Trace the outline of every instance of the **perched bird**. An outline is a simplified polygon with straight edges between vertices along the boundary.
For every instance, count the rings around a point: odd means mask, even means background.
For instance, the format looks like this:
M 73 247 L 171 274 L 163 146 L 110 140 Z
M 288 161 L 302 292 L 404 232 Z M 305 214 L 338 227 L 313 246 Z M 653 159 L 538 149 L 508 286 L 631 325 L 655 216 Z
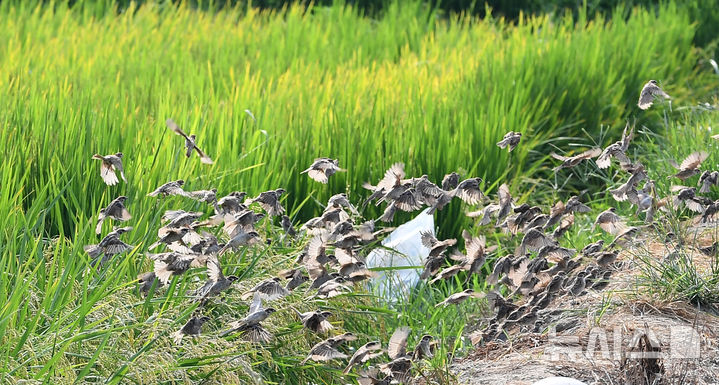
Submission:
M 291 221 L 289 217 L 286 215 L 282 215 L 281 222 L 281 226 L 286 235 L 292 238 L 296 237 L 297 233 L 293 226 Z
M 601 278 L 595 281 L 592 285 L 590 289 L 595 290 L 597 291 L 602 290 L 607 287 L 610 282 L 609 278 L 611 277 L 612 271 L 608 270 L 603 273 Z
M 358 338 L 351 333 L 345 333 L 345 334 L 329 338 L 314 345 L 310 350 L 309 354 L 304 360 L 300 362 L 300 365 L 305 365 L 310 360 L 318 362 L 323 362 L 330 361 L 334 359 L 343 359 L 348 357 L 347 355 L 339 351 L 337 348 L 345 342 L 353 341 Z
M 219 335 L 223 337 L 236 332 L 242 332 L 249 341 L 257 343 L 267 343 L 271 340 L 272 336 L 268 331 L 261 326 L 261 322 L 267 319 L 272 313 L 277 312 L 273 307 L 263 308 L 262 304 L 262 300 L 259 293 L 255 293 L 254 297 L 249 309 L 247 316 L 241 320 L 235 321 L 230 324 L 230 329 Z
M 584 290 L 586 286 L 586 277 L 587 273 L 584 271 L 580 271 L 577 275 L 569 284 L 569 285 L 565 287 L 565 291 L 575 297 L 580 295 Z
M 567 157 L 553 153 L 550 154 L 553 158 L 561 161 L 562 163 L 558 166 L 553 169 L 555 172 L 563 168 L 571 168 L 577 166 L 582 161 L 587 159 L 591 159 L 597 157 L 602 154 L 602 149 L 598 148 L 593 148 L 576 155 Z
M 275 216 L 282 215 L 285 211 L 284 206 L 283 208 L 279 201 L 281 195 L 285 193 L 285 189 L 280 188 L 279 189 L 263 192 L 257 197 L 248 201 L 248 203 L 258 203 L 266 211 L 269 216 Z
M 602 251 L 604 252 L 600 252 L 593 254 L 596 258 L 597 264 L 602 267 L 606 267 L 613 263 L 616 259 L 618 255 L 618 252 L 614 251 Z
M 432 351 L 435 346 L 434 337 L 430 335 L 423 335 L 420 340 L 415 347 L 412 355 L 412 359 L 416 361 L 421 360 L 426 358 L 431 359 L 434 355 L 433 351 Z
M 288 290 L 283 287 L 280 283 L 280 278 L 276 277 L 271 278 L 261 282 L 240 297 L 244 300 L 248 299 L 257 293 L 263 300 L 272 301 L 281 298 L 289 294 Z
M 356 351 L 350 359 L 346 367 L 343 372 L 344 374 L 348 374 L 353 366 L 359 363 L 363 363 L 369 360 L 383 355 L 381 343 L 378 341 L 371 341 L 360 347 Z
M 469 298 L 483 298 L 485 295 L 482 293 L 475 292 L 473 289 L 467 289 L 463 291 L 458 293 L 456 293 L 451 295 L 441 302 L 435 305 L 435 307 L 443 306 L 444 307 L 451 304 L 458 304 L 465 301 Z
M 719 171 L 704 171 L 701 175 L 699 179 L 698 185 L 701 186 L 699 190 L 700 193 L 705 193 L 709 192 L 712 185 L 719 185 Z
M 164 184 L 159 187 L 147 195 L 153 197 L 157 196 L 166 197 L 172 195 L 188 196 L 188 193 L 181 188 L 185 184 L 184 180 L 176 180 Z
M 119 239 L 119 236 L 124 233 L 131 231 L 133 227 L 124 227 L 122 228 L 118 228 L 106 235 L 98 244 L 88 245 L 84 246 L 84 251 L 86 251 L 90 257 L 94 260 L 103 255 L 102 263 L 104 263 L 113 256 L 134 248 L 134 246 L 125 243 Z
M 501 141 L 497 142 L 497 146 L 503 149 L 508 147 L 510 152 L 518 145 L 522 137 L 522 133 L 510 131 L 510 132 L 506 133 Z
M 589 257 L 601 251 L 604 245 L 604 240 L 599 240 L 599 241 L 586 245 L 580 252 L 583 256 L 588 257 Z
M 645 110 L 649 108 L 653 104 L 655 97 L 660 96 L 666 99 L 670 99 L 670 96 L 663 91 L 659 86 L 657 80 L 651 80 L 643 86 L 640 95 L 638 105 L 640 109 Z
M 323 334 L 328 332 L 333 329 L 332 325 L 327 319 L 333 314 L 328 311 L 315 311 L 302 313 L 296 310 L 295 310 L 298 315 L 299 316 L 304 327 L 314 332 Z
M 207 264 L 208 279 L 205 284 L 196 291 L 195 295 L 200 302 L 204 302 L 209 297 L 216 295 L 231 287 L 232 283 L 238 280 L 239 278 L 233 275 L 225 277 L 222 271 L 219 261 L 216 256 L 215 256 L 208 259 Z
M 691 154 L 684 159 L 680 165 L 673 164 L 678 170 L 678 172 L 672 176 L 680 179 L 684 181 L 685 180 L 701 172 L 698 169 L 703 161 L 705 161 L 708 157 L 708 153 L 704 151 L 698 151 Z
M 213 160 L 202 151 L 196 144 L 196 135 L 188 135 L 171 119 L 167 119 L 166 122 L 168 128 L 177 134 L 185 138 L 185 143 L 186 151 L 185 155 L 189 158 L 192 154 L 193 150 L 196 151 L 202 163 L 207 164 L 213 164 Z
M 618 234 L 616 236 L 612 242 L 608 245 L 608 249 L 612 249 L 617 245 L 624 247 L 628 247 L 628 242 L 634 238 L 637 234 L 639 229 L 638 227 L 632 227 L 627 228 Z
M 127 183 L 122 162 L 123 153 L 119 152 L 118 153 L 104 156 L 97 154 L 93 154 L 92 159 L 103 161 L 101 162 L 100 174 L 103 180 L 107 185 L 112 186 L 116 185 L 119 181 L 115 172 L 119 170 L 122 180 Z
M 616 213 L 616 208 L 611 207 L 598 215 L 592 227 L 592 232 L 597 224 L 605 231 L 613 235 L 616 235 L 627 229 L 627 226 Z
M 211 319 L 207 316 L 192 316 L 184 326 L 177 331 L 171 334 L 173 340 L 176 344 L 180 344 L 183 337 L 186 336 L 191 336 L 195 337 L 200 335 L 202 325 Z
M 310 178 L 316 181 L 324 184 L 328 183 L 328 178 L 337 172 L 347 171 L 342 169 L 338 166 L 338 160 L 329 158 L 316 158 L 312 164 L 309 168 L 300 173 L 307 173 Z
M 112 201 L 108 206 L 100 210 L 98 217 L 98 221 L 96 227 L 96 234 L 100 234 L 102 229 L 102 224 L 106 218 L 111 218 L 118 221 L 126 221 L 132 218 L 124 203 L 128 197 L 124 196 L 120 196 Z

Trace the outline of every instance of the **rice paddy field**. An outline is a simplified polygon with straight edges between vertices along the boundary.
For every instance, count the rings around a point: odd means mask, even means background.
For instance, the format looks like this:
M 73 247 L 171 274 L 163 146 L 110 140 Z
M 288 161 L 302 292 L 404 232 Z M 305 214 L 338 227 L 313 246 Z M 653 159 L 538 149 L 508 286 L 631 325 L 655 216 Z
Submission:
M 210 212 L 206 204 L 175 197 L 159 200 L 145 196 L 166 181 L 184 179 L 188 190 L 216 188 L 219 196 L 239 189 L 253 196 L 270 189 L 286 188 L 282 202 L 296 227 L 321 213 L 329 196 L 342 192 L 359 205 L 369 194 L 361 184 L 380 180 L 392 163 L 403 162 L 409 176 L 427 175 L 437 183 L 450 171 L 484 179 L 483 190 L 493 197 L 499 185 L 506 182 L 518 202 L 543 199 L 548 209 L 552 199 L 578 194 L 597 213 L 607 208 L 611 198 L 602 186 L 616 175 L 587 164 L 555 175 L 549 152 L 574 153 L 580 148 L 605 146 L 618 140 L 627 122 L 645 134 L 636 148 L 659 173 L 672 169 L 666 159 L 680 159 L 699 146 L 711 146 L 708 164 L 719 162 L 711 130 L 719 124 L 716 112 L 719 69 L 710 64 L 712 45 L 696 46 L 694 38 L 702 25 L 684 2 L 666 2 L 650 8 L 620 6 L 607 13 L 561 12 L 508 19 L 439 12 L 420 2 L 393 1 L 377 14 L 367 14 L 349 5 L 311 6 L 296 4 L 273 10 L 241 6 L 208 9 L 162 1 L 133 4 L 4 1 L 0 3 L 0 303 L 0 378 L 3 383 L 104 383 L 117 384 L 226 383 L 339 384 L 355 382 L 356 374 L 342 375 L 343 364 L 300 363 L 319 338 L 303 328 L 293 310 L 312 310 L 303 292 L 294 292 L 277 305 L 269 329 L 275 337 L 265 346 L 217 336 L 228 322 L 244 317 L 250 304 L 239 296 L 261 280 L 292 264 L 307 242 L 286 240 L 275 217 L 258 223 L 265 244 L 228 254 L 222 260 L 225 273 L 240 277 L 236 287 L 203 311 L 211 317 L 200 337 L 175 345 L 170 337 L 199 307 L 187 295 L 205 281 L 205 270 L 194 269 L 147 297 L 138 294 L 135 277 L 153 267 L 144 255 L 155 240 L 164 210 L 179 209 Z M 408 301 L 391 305 L 361 289 L 320 303 L 338 330 L 353 331 L 363 343 L 375 339 L 385 344 L 397 326 L 411 326 L 410 346 L 426 333 L 440 338 L 440 353 L 422 365 L 426 383 L 455 383 L 449 364 L 473 348 L 466 336 L 487 306 L 480 300 L 440 309 L 433 306 L 466 283 L 459 278 L 417 288 Z M 94 230 L 98 211 L 119 195 L 126 195 L 133 229 L 123 240 L 136 247 L 97 269 L 82 247 L 100 241 Z M 456 201 L 434 215 L 438 238 L 460 238 L 461 231 L 475 225 L 464 213 L 475 208 Z M 91 156 L 122 151 L 127 183 L 106 187 Z M 216 161 L 211 166 L 185 156 L 182 141 L 164 126 L 168 117 L 197 136 L 198 144 Z M 338 158 L 343 169 L 323 186 L 300 174 L 316 157 Z M 648 79 L 658 79 L 673 99 L 642 113 L 635 103 Z M 522 131 L 522 144 L 510 153 L 495 146 L 507 131 Z M 517 241 L 487 233 L 489 243 L 511 242 L 497 253 L 513 250 Z M 580 226 L 567 237 L 580 248 L 587 239 Z M 380 217 L 382 209 L 370 205 L 361 212 L 365 219 Z M 483 276 L 474 276 L 468 284 L 479 291 L 488 289 Z M 413 215 L 400 212 L 388 227 L 408 221 Z M 661 179 L 658 188 L 668 192 L 669 183 Z

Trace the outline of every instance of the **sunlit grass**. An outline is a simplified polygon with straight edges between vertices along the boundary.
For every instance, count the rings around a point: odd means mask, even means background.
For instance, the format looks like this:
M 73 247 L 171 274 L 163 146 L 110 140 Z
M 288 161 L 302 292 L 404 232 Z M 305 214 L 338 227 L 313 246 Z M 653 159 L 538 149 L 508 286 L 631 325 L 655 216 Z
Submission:
M 338 366 L 297 367 L 307 349 L 319 340 L 301 329 L 289 306 L 307 306 L 299 293 L 282 302 L 270 328 L 278 338 L 265 348 L 215 337 L 227 322 L 243 315 L 247 307 L 238 295 L 268 274 L 289 265 L 303 244 L 281 245 L 276 235 L 271 245 L 222 259 L 227 272 L 243 276 L 240 286 L 207 310 L 213 317 L 202 338 L 174 347 L 167 335 L 185 322 L 194 309 L 185 295 L 204 279 L 204 271 L 193 271 L 146 300 L 135 293 L 133 279 L 151 266 L 142 254 L 154 238 L 164 209 L 207 210 L 206 206 L 177 197 L 158 202 L 144 195 L 169 179 L 186 179 L 189 190 L 216 187 L 221 194 L 240 189 L 253 195 L 270 188 L 287 188 L 286 204 L 296 224 L 318 213 L 329 195 L 347 191 L 354 202 L 366 196 L 361 182 L 379 179 L 389 165 L 402 160 L 410 175 L 428 174 L 434 181 L 454 170 L 484 178 L 489 191 L 507 179 L 519 200 L 554 195 L 538 178 L 550 175 L 545 151 L 551 143 L 564 147 L 562 138 L 587 137 L 587 145 L 610 143 L 632 113 L 640 87 L 649 78 L 661 79 L 670 95 L 691 102 L 687 88 L 696 59 L 691 47 L 693 29 L 685 13 L 670 3 L 655 13 L 635 10 L 630 18 L 528 18 L 511 25 L 501 20 L 480 20 L 456 16 L 441 18 L 418 3 L 392 5 L 377 19 L 361 17 L 348 6 L 305 9 L 296 5 L 278 13 L 229 8 L 217 13 L 157 4 L 98 14 L 89 4 L 72 9 L 3 2 L 0 6 L 0 146 L 0 299 L 0 375 L 10 379 L 33 379 L 46 382 L 170 383 L 196 381 L 247 382 L 255 370 L 269 383 L 340 383 Z M 359 334 L 362 342 L 378 338 L 385 343 L 395 326 L 412 326 L 411 345 L 425 332 L 442 338 L 444 353 L 467 348 L 461 338 L 467 316 L 481 315 L 481 302 L 438 310 L 433 306 L 459 285 L 420 286 L 409 302 L 391 309 L 362 292 L 327 302 L 337 326 Z M 99 209 L 120 194 L 127 196 L 134 229 L 126 241 L 139 247 L 95 272 L 81 246 L 96 242 L 93 219 Z M 128 184 L 105 187 L 91 154 L 124 152 Z M 199 145 L 217 161 L 210 167 L 182 156 L 181 141 L 163 126 L 169 116 L 188 132 L 197 133 Z M 348 172 L 335 175 L 325 187 L 299 174 L 317 156 L 334 156 Z M 435 216 L 441 237 L 459 237 L 460 229 L 471 225 L 457 202 Z M 508 130 L 524 131 L 523 143 L 510 155 L 494 145 Z M 438 354 L 431 364 L 434 369 L 447 368 L 448 354 Z M 476 277 L 471 284 L 482 290 L 485 282 Z M 363 213 L 369 218 L 380 214 L 377 208 Z M 576 184 L 598 184 L 602 179 L 589 179 Z

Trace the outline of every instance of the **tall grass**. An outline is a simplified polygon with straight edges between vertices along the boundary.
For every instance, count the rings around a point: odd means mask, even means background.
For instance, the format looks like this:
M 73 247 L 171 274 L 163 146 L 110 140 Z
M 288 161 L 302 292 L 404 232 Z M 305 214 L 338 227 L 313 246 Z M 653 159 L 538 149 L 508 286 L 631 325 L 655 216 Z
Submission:
M 69 9 L 62 2 L 44 6 L 0 3 L 0 145 L 0 299 L 0 375 L 7 379 L 33 379 L 46 382 L 166 383 L 192 381 L 247 382 L 255 370 L 267 381 L 291 383 L 338 383 L 337 371 L 298 367 L 302 352 L 318 340 L 301 331 L 289 308 L 275 316 L 277 341 L 264 349 L 230 340 L 204 339 L 172 348 L 166 334 L 180 327 L 192 311 L 184 294 L 205 276 L 198 270 L 147 300 L 134 293 L 131 281 L 149 266 L 141 254 L 154 236 L 164 209 L 205 207 L 175 198 L 158 203 L 145 197 L 152 188 L 171 179 L 184 178 L 189 189 L 218 188 L 220 194 L 239 189 L 255 194 L 268 188 L 285 187 L 289 192 L 285 202 L 296 223 L 317 213 L 329 194 L 347 191 L 354 202 L 365 196 L 360 183 L 378 179 L 392 162 L 404 161 L 411 176 L 425 173 L 435 180 L 454 170 L 485 178 L 489 190 L 505 180 L 531 194 L 535 177 L 545 175 L 545 144 L 603 126 L 618 128 L 632 111 L 642 83 L 651 77 L 664 81 L 671 95 L 682 97 L 695 60 L 691 47 L 693 29 L 685 12 L 671 3 L 654 12 L 634 10 L 630 18 L 584 19 L 532 17 L 511 25 L 501 20 L 481 20 L 465 17 L 440 18 L 418 3 L 395 3 L 378 19 L 363 18 L 348 6 L 306 9 L 295 5 L 279 12 L 231 9 L 211 14 L 157 2 L 120 12 L 93 12 L 91 7 Z M 375 299 L 357 295 L 328 302 L 327 307 L 337 312 L 336 322 L 363 337 L 386 339 L 395 326 L 411 325 L 414 340 L 426 332 L 459 342 L 444 349 L 460 348 L 465 315 L 479 313 L 476 303 L 438 311 L 431 306 L 452 289 L 423 287 L 411 302 L 396 309 L 381 308 Z M 96 242 L 93 217 L 98 209 L 120 194 L 128 196 L 134 230 L 126 240 L 139 247 L 95 273 L 81 247 Z M 290 260 L 301 244 L 286 248 L 276 238 L 270 247 L 223 260 L 228 272 L 244 276 L 239 289 L 209 310 L 214 319 L 205 329 L 210 335 L 244 312 L 237 294 Z M 163 126 L 168 116 L 199 137 L 199 143 L 217 162 L 209 167 L 181 155 L 181 141 Z M 129 183 L 107 188 L 101 181 L 92 154 L 122 151 Z M 317 156 L 335 156 L 348 171 L 332 177 L 328 186 L 318 185 L 299 173 Z M 455 237 L 465 225 L 461 205 L 454 203 L 438 215 L 440 234 Z M 493 145 L 509 129 L 525 132 L 522 144 L 510 155 Z M 447 355 L 437 355 L 435 369 L 447 364 Z M 290 298 L 285 304 L 303 307 L 300 296 Z

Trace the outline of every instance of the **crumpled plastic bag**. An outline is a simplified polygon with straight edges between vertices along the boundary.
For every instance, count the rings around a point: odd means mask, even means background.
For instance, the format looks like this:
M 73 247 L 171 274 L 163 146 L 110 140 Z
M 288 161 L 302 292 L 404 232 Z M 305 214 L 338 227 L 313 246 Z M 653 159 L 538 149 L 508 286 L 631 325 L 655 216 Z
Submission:
M 370 252 L 366 259 L 366 265 L 370 268 L 388 268 L 387 270 L 377 271 L 378 275 L 370 280 L 369 286 L 375 294 L 391 302 L 407 299 L 410 292 L 419 281 L 423 263 L 431 251 L 421 243 L 421 232 L 430 232 L 434 235 L 434 217 L 426 212 L 430 209 L 426 209 L 412 220 L 401 225 L 388 235 L 382 242 L 383 247 L 376 248 Z M 406 266 L 420 266 L 416 268 L 400 268 Z

